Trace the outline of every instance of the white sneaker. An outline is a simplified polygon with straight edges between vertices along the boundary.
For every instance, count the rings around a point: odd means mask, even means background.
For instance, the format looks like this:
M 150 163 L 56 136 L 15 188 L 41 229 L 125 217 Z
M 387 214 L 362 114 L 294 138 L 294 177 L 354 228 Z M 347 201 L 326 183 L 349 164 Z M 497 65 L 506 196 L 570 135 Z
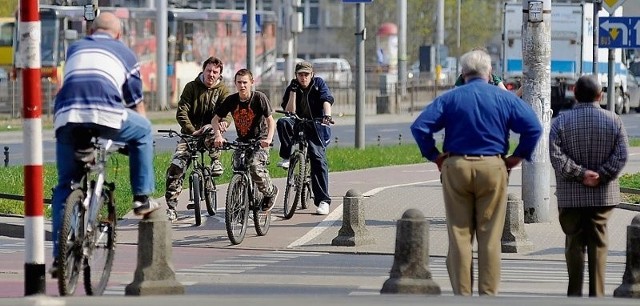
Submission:
M 276 164 L 278 165 L 276 166 L 281 167 L 286 169 L 289 168 L 289 163 L 290 165 L 289 159 L 283 159 Z
M 160 206 L 154 199 L 148 198 L 147 198 L 145 202 L 138 201 L 134 201 L 132 205 L 133 210 L 135 215 L 146 215 L 160 208 Z
M 327 215 L 329 212 L 329 204 L 326 202 L 322 201 L 318 206 L 317 211 L 316 209 L 316 214 L 321 215 Z

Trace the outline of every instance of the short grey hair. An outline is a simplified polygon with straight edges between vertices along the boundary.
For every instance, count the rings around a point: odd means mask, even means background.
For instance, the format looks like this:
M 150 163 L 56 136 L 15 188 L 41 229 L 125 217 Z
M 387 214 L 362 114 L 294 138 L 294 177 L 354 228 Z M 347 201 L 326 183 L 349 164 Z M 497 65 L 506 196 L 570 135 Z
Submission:
M 492 69 L 491 64 L 491 59 L 490 55 L 486 52 L 481 50 L 473 50 L 462 55 L 460 62 L 462 68 L 462 72 L 463 76 L 483 76 L 488 77 L 491 73 Z

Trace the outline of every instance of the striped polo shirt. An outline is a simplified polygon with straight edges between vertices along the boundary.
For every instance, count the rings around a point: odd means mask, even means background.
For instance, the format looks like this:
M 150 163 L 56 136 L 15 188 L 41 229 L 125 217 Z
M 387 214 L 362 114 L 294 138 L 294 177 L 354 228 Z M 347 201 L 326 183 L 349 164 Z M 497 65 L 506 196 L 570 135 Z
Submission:
M 117 129 L 121 128 L 122 123 L 126 118 L 125 108 L 130 108 L 141 102 L 143 97 L 139 64 L 134 53 L 120 41 L 113 38 L 105 33 L 98 32 L 72 44 L 67 51 L 67 60 L 65 64 L 63 85 L 56 96 L 54 110 L 54 125 L 56 129 L 69 123 L 93 123 Z

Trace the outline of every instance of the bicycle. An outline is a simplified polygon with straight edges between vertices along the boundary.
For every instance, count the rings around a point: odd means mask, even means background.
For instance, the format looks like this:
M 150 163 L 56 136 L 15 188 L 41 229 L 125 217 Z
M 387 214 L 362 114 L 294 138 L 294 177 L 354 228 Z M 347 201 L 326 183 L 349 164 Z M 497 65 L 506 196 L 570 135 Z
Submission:
M 293 131 L 294 136 L 292 142 L 293 151 L 289 159 L 289 164 L 284 195 L 284 206 L 283 215 L 284 219 L 288 219 L 292 218 L 298 205 L 303 209 L 307 209 L 307 204 L 313 197 L 311 186 L 311 180 L 310 176 L 311 168 L 309 167 L 308 144 L 304 131 L 304 127 L 308 124 L 315 124 L 315 122 L 321 122 L 322 118 L 312 119 L 301 118 L 294 113 L 278 110 L 275 111 L 281 113 L 294 120 Z
M 72 191 L 65 201 L 64 215 L 60 232 L 60 247 L 58 255 L 59 267 L 57 276 L 59 292 L 61 296 L 74 294 L 81 269 L 83 271 L 85 292 L 89 295 L 102 295 L 107 285 L 114 260 L 116 241 L 116 211 L 114 195 L 115 183 L 106 181 L 107 162 L 111 154 L 117 151 L 126 155 L 126 144 L 100 138 L 96 130 L 82 130 L 79 138 L 88 140 L 75 146 L 75 158 L 77 162 L 84 164 L 82 179 L 78 182 L 72 182 L 71 187 Z
M 206 205 L 207 212 L 210 216 L 214 216 L 217 211 L 217 186 L 211 168 L 206 166 L 205 159 L 205 153 L 209 152 L 209 149 L 205 143 L 206 139 L 209 134 L 208 131 L 198 135 L 183 134 L 171 129 L 166 130 L 158 130 L 159 133 L 168 133 L 167 137 L 179 137 L 186 142 L 191 158 L 192 170 L 189 176 L 189 202 L 187 209 L 194 209 L 195 225 L 197 226 L 201 225 L 201 202 L 203 198 Z
M 260 141 L 255 141 L 243 142 L 236 141 L 232 142 L 225 142 L 222 148 L 224 150 L 234 150 L 233 158 L 232 162 L 233 166 L 233 173 L 227 190 L 225 216 L 225 225 L 228 237 L 233 245 L 241 244 L 245 236 L 247 227 L 249 212 L 252 211 L 253 220 L 255 229 L 258 236 L 262 236 L 266 235 L 270 227 L 271 217 L 271 211 L 262 211 L 261 205 L 263 197 L 262 193 L 258 191 L 253 181 L 249 172 L 249 159 L 260 146 Z

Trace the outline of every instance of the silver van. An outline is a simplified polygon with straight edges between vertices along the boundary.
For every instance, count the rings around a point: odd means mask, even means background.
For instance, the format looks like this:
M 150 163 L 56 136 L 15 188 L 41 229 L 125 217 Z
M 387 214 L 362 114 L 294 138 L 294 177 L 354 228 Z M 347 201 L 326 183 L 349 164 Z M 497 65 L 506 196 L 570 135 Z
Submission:
M 312 62 L 315 75 L 316 76 L 320 77 L 331 86 L 346 87 L 351 86 L 353 78 L 350 64 L 346 59 L 340 58 L 317 58 L 310 61 Z

